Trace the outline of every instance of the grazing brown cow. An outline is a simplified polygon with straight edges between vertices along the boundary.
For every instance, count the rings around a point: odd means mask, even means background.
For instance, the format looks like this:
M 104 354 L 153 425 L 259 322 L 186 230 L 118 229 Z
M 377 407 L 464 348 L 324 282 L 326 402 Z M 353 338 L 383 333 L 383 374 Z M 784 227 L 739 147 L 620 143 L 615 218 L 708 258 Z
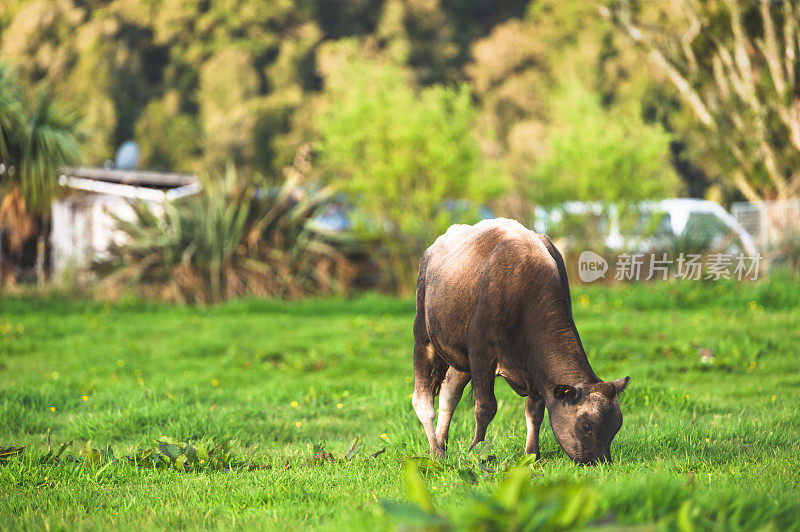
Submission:
M 555 437 L 567 454 L 576 462 L 586 464 L 611 460 L 610 444 L 623 422 L 617 395 L 627 387 L 628 377 L 608 382 L 598 378 L 590 366 L 573 321 L 569 287 L 563 259 L 548 237 L 529 230 L 514 220 L 492 219 L 473 225 L 453 225 L 427 249 L 421 258 L 416 296 L 417 310 L 414 326 L 414 381 L 413 405 L 426 433 L 432 454 L 444 456 L 452 414 L 467 383 L 472 379 L 475 396 L 476 429 L 472 447 L 484 440 L 488 425 L 495 415 L 497 407 L 494 391 L 495 375 L 503 376 L 515 392 L 527 398 L 525 409 L 527 432 L 526 453 L 539 455 L 539 432 L 546 407 Z M 434 396 L 439 396 L 439 417 L 435 427 Z

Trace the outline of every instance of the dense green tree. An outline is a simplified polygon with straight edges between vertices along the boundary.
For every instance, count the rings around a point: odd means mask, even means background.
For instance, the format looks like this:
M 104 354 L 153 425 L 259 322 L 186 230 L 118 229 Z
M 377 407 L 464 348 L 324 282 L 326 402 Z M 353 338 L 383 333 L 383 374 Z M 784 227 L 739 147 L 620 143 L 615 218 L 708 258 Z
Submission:
M 512 199 L 532 197 L 530 176 L 547 150 L 552 128 L 559 123 L 551 98 L 566 83 L 578 78 L 585 89 L 598 94 L 601 107 L 639 108 L 646 122 L 665 121 L 685 147 L 679 167 L 692 169 L 691 161 L 704 155 L 676 100 L 645 65 L 642 51 L 630 46 L 613 24 L 599 16 L 600 3 L 551 0 L 474 0 L 349 0 L 345 1 L 177 0 L 85 2 L 77 0 L 11 0 L 0 5 L 0 53 L 18 67 L 24 91 L 30 92 L 40 81 L 80 111 L 89 131 L 83 150 L 89 164 L 101 164 L 121 142 L 133 137 L 141 144 L 142 165 L 164 169 L 199 171 L 233 159 L 245 172 L 256 170 L 274 178 L 288 164 L 299 146 L 315 137 L 314 122 L 326 73 L 317 70 L 319 52 L 326 44 L 346 36 L 394 62 L 409 76 L 408 84 L 421 87 L 468 82 L 480 113 L 474 123 L 483 159 L 499 162 L 515 184 L 507 202 L 497 205 L 501 212 L 529 220 L 530 208 L 511 208 Z M 706 163 L 702 167 L 719 175 L 723 171 Z M 667 8 L 647 8 L 654 13 Z
M 639 103 L 652 88 L 649 70 L 640 68 L 642 61 L 641 52 L 631 49 L 608 22 L 599 17 L 597 4 L 589 2 L 563 2 L 556 0 L 540 0 L 530 3 L 522 18 L 509 20 L 493 27 L 489 35 L 473 43 L 471 62 L 464 68 L 471 81 L 481 109 L 481 131 L 486 154 L 502 161 L 505 172 L 515 181 L 513 192 L 499 207 L 513 217 L 530 221 L 535 204 L 531 200 L 550 202 L 555 200 L 540 193 L 556 189 L 531 182 L 532 169 L 540 165 L 557 130 L 563 127 L 562 110 L 554 107 L 567 85 L 575 83 L 595 94 L 602 109 L 617 106 L 639 110 L 643 120 L 654 122 L 660 119 L 659 113 L 649 113 Z M 613 120 L 614 114 L 597 111 L 592 118 L 598 120 Z M 600 122 L 596 127 L 616 126 Z M 658 163 L 671 164 L 669 158 Z
M 474 208 L 453 209 L 446 200 L 467 199 L 475 207 L 502 189 L 502 182 L 493 179 L 483 162 L 474 129 L 476 115 L 467 87 L 455 89 L 438 86 L 419 89 L 413 85 L 411 74 L 382 55 L 363 51 L 354 40 L 328 45 L 320 57 L 320 69 L 325 81 L 325 106 L 317 122 L 320 133 L 320 170 L 323 176 L 342 187 L 355 204 L 356 229 L 369 240 L 376 239 L 387 247 L 387 285 L 407 289 L 412 286 L 417 262 L 422 251 L 452 223 L 469 220 L 475 213 Z
M 292 2 L 273 3 L 250 0 L 221 0 L 210 2 L 175 0 L 140 2 L 122 0 L 100 3 L 85 3 L 72 0 L 37 1 L 4 5 L 0 13 L 0 51 L 18 67 L 26 90 L 43 81 L 53 88 L 61 97 L 79 107 L 90 132 L 85 151 L 88 162 L 99 164 L 112 156 L 114 147 L 133 136 L 143 145 L 143 165 L 188 170 L 218 163 L 231 156 L 250 168 L 273 171 L 288 162 L 302 140 L 289 131 L 294 111 L 306 103 L 307 92 L 319 84 L 313 70 L 313 51 L 321 35 L 314 22 Z M 219 84 L 227 94 L 248 98 L 239 108 L 226 107 L 220 99 Z M 226 54 L 246 54 L 246 65 L 234 58 L 226 64 Z M 215 82 L 213 74 L 201 74 L 226 67 Z M 209 127 L 214 128 L 214 135 L 206 134 Z M 187 133 L 195 137 L 187 142 Z M 174 118 L 178 124 L 166 123 Z
M 388 55 L 396 62 L 407 65 L 412 68 L 420 82 L 425 84 L 458 78 L 455 61 L 458 55 L 458 48 L 453 42 L 453 30 L 451 22 L 441 8 L 439 0 L 386 0 L 382 8 L 381 15 L 376 31 L 376 36 Z
M 251 56 L 246 51 L 235 48 L 226 48 L 216 53 L 205 62 L 201 68 L 198 95 L 200 106 L 200 114 L 206 139 L 205 143 L 206 155 L 210 160 L 220 160 L 230 156 L 236 163 L 242 163 L 245 158 L 252 157 L 253 145 L 253 136 L 256 120 L 254 110 L 255 100 L 258 95 L 260 81 Z
M 424 84 L 460 79 L 465 44 L 457 45 L 451 19 L 458 9 L 441 5 L 439 0 L 350 0 L 343 2 L 289 0 L 277 3 L 258 0 L 178 0 L 86 2 L 75 0 L 11 1 L 0 6 L 0 52 L 18 67 L 26 90 L 44 81 L 61 97 L 79 107 L 89 131 L 84 151 L 90 164 L 102 164 L 122 141 L 135 137 L 142 145 L 143 165 L 180 170 L 197 170 L 234 158 L 244 167 L 275 175 L 290 161 L 297 148 L 311 137 L 309 110 L 322 83 L 315 69 L 315 53 L 320 42 L 345 36 L 370 39 L 405 66 Z M 246 98 L 233 106 L 220 101 L 220 87 L 232 96 Z M 193 126 L 197 128 L 190 143 L 185 137 Z
M 642 121 L 640 109 L 634 105 L 627 107 L 619 104 L 608 107 L 601 106 L 599 95 L 583 87 L 578 80 L 564 85 L 552 97 L 549 106 L 554 116 L 546 137 L 546 149 L 532 172 L 531 196 L 538 204 L 549 204 L 571 200 L 581 200 L 624 203 L 637 200 L 667 198 L 679 191 L 679 180 L 669 163 L 671 136 L 658 124 L 647 124 Z
M 202 157 L 203 133 L 195 115 L 180 110 L 180 96 L 176 90 L 171 90 L 161 98 L 150 100 L 135 125 L 135 137 L 139 143 L 141 156 L 152 169 L 193 169 L 196 161 Z

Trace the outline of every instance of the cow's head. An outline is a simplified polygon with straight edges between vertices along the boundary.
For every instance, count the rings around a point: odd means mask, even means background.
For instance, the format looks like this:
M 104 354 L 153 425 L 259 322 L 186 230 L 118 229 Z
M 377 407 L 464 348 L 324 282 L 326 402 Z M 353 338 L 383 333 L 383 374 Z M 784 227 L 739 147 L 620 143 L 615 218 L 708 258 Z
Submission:
M 629 377 L 610 381 L 604 381 L 589 385 L 570 385 L 562 384 L 556 385 L 546 399 L 546 405 L 549 412 L 550 423 L 556 439 L 567 454 L 577 463 L 594 465 L 599 462 L 611 462 L 610 444 L 621 427 L 623 419 L 618 399 L 618 395 L 627 387 Z

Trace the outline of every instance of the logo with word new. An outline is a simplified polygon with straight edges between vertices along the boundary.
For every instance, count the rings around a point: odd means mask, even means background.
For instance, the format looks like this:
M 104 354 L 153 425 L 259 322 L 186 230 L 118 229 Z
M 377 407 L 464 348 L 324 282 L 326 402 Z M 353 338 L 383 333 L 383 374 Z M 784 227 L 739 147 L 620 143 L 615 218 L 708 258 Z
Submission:
M 586 250 L 582 252 L 579 257 L 578 264 L 578 271 L 581 281 L 585 283 L 589 283 L 605 277 L 605 275 L 608 270 L 608 262 L 600 255 L 594 252 Z

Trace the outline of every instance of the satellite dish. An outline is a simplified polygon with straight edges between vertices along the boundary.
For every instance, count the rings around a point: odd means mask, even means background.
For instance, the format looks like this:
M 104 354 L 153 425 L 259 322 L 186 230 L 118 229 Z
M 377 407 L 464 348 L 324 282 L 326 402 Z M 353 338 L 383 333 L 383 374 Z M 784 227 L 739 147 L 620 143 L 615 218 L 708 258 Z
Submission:
M 114 168 L 124 170 L 134 170 L 138 167 L 139 151 L 137 143 L 132 140 L 127 140 L 121 144 L 116 153 L 114 164 Z

